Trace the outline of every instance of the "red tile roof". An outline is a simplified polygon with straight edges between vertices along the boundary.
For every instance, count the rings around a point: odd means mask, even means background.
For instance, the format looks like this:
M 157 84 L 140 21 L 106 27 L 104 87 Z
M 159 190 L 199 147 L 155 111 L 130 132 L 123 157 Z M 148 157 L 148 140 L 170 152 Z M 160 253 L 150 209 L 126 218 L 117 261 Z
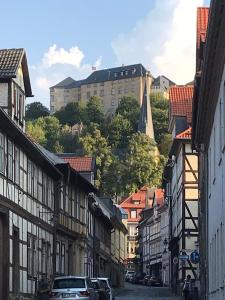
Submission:
M 188 129 L 182 132 L 175 137 L 178 139 L 191 139 L 192 129 L 192 127 L 189 127 Z
M 69 163 L 72 168 L 73 168 L 78 172 L 89 172 L 93 171 L 93 157 L 64 157 L 66 156 L 62 157 L 65 161 Z
M 200 41 L 205 42 L 207 31 L 208 22 L 209 12 L 209 8 L 207 7 L 198 7 L 197 10 L 197 49 L 201 48 L 200 47 Z
M 161 206 L 163 204 L 164 200 L 164 190 L 162 189 L 156 189 L 155 192 L 155 200 L 157 205 Z
M 191 123 L 192 115 L 192 106 L 193 90 L 193 86 L 191 85 L 189 85 L 184 86 L 173 86 L 171 87 L 169 92 L 170 108 L 170 118 L 172 118 L 176 116 L 186 116 L 189 124 Z

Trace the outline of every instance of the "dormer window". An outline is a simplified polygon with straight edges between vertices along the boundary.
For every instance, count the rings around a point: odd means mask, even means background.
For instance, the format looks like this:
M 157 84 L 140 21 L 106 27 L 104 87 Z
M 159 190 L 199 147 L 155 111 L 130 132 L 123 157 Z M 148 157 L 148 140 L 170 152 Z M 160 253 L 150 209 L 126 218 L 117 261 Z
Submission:
M 121 76 L 125 75 L 124 74 L 123 70 L 122 72 L 121 70 Z
M 134 75 L 136 73 L 136 69 L 135 67 L 132 71 L 132 75 Z

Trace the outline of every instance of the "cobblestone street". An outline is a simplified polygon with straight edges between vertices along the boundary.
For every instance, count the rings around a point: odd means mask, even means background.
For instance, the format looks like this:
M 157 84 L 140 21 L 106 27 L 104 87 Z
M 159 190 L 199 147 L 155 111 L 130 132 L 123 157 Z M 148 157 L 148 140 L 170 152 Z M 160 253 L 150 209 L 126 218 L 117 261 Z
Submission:
M 180 300 L 183 298 L 179 297 L 174 297 L 171 292 L 170 289 L 162 287 L 148 287 L 140 285 L 135 285 L 127 283 L 126 283 L 124 288 L 117 292 L 116 295 L 116 300 L 132 300 L 130 299 L 137 300 L 150 300 L 154 299 L 155 300 Z

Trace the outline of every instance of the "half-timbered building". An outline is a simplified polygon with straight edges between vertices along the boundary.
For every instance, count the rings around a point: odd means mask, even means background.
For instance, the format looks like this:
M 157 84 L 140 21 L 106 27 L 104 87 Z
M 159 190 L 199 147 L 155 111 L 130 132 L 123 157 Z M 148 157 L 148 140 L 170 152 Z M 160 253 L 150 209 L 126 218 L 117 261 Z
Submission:
M 201 232 L 200 246 L 202 250 L 201 266 L 202 282 L 202 288 L 201 299 L 225 299 L 225 241 L 224 237 L 225 229 L 225 208 L 224 204 L 225 188 L 224 182 L 225 172 L 225 50 L 225 1 L 213 0 L 211 4 L 207 15 L 202 12 L 201 17 L 208 21 L 208 29 L 205 25 L 203 38 L 200 42 L 203 50 L 200 57 L 196 57 L 197 61 L 195 83 L 193 125 L 193 145 L 199 153 L 200 159 L 199 169 L 200 183 L 200 194 Z
M 9 50 L 0 50 L 0 101 L 1 105 L 0 110 L 0 299 L 6 300 L 21 296 L 25 299 L 30 299 L 36 290 L 38 281 L 42 276 L 50 278 L 53 276 L 54 234 L 55 202 L 55 189 L 61 178 L 61 174 L 31 141 L 26 136 L 23 132 L 24 128 L 24 104 L 25 96 L 31 96 L 31 90 L 25 52 L 23 49 L 11 49 Z
M 196 152 L 191 149 L 191 125 L 192 108 L 193 86 L 175 86 L 170 89 L 170 132 L 172 133 L 173 141 L 169 155 L 169 159 L 164 174 L 164 178 L 166 194 L 165 196 L 170 204 L 170 235 L 169 248 L 171 252 L 171 277 L 173 287 L 177 287 L 189 273 L 193 279 L 198 280 L 199 278 L 197 265 L 191 262 L 190 256 L 193 251 L 198 251 L 198 156 Z

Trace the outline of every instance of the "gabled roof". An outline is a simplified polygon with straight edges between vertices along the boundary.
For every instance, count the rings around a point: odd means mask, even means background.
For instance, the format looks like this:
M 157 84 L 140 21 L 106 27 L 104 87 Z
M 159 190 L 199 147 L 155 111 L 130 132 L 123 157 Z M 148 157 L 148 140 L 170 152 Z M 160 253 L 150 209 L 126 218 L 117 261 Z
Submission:
M 152 85 L 153 86 L 159 86 L 160 84 L 160 80 L 162 77 L 169 81 L 169 85 L 172 86 L 170 85 L 174 85 L 176 84 L 167 77 L 163 75 L 159 75 L 158 77 L 154 78 Z
M 29 75 L 27 60 L 25 51 L 23 48 L 13 49 L 0 49 L 0 80 L 3 79 L 9 79 L 16 78 L 18 69 L 21 63 L 23 74 L 24 82 L 26 97 L 32 97 L 32 93 Z
M 176 139 L 191 139 L 192 131 L 192 127 L 189 127 L 188 129 L 182 132 L 176 136 Z
M 95 159 L 92 157 L 80 157 L 66 156 L 66 154 L 65 154 L 60 157 L 70 164 L 70 166 L 78 172 L 90 172 L 94 171 L 95 165 Z
M 74 83 L 76 83 L 76 82 L 73 78 L 69 77 L 67 77 L 67 78 L 63 80 L 57 84 L 49 88 L 65 88 Z
M 147 187 L 143 187 L 138 191 L 137 192 L 132 194 L 123 200 L 123 202 L 119 205 L 123 208 L 137 208 L 142 209 L 146 207 L 147 189 Z M 138 204 L 134 204 L 133 201 L 137 201 L 138 200 L 141 202 Z
M 187 117 L 187 121 L 190 125 L 192 117 L 192 106 L 193 90 L 193 86 L 191 85 L 189 86 L 173 86 L 171 87 L 169 92 L 170 110 L 170 119 L 172 119 L 177 116 Z
M 200 47 L 201 42 L 205 42 L 206 38 L 208 22 L 209 12 L 209 8 L 207 7 L 198 7 L 197 10 L 197 49 L 201 48 Z
M 148 71 L 146 70 L 142 64 L 136 64 L 132 65 L 124 66 L 114 68 L 99 70 L 92 73 L 86 80 L 86 84 L 98 82 L 109 81 L 117 80 L 135 77 L 144 76 L 146 75 Z

